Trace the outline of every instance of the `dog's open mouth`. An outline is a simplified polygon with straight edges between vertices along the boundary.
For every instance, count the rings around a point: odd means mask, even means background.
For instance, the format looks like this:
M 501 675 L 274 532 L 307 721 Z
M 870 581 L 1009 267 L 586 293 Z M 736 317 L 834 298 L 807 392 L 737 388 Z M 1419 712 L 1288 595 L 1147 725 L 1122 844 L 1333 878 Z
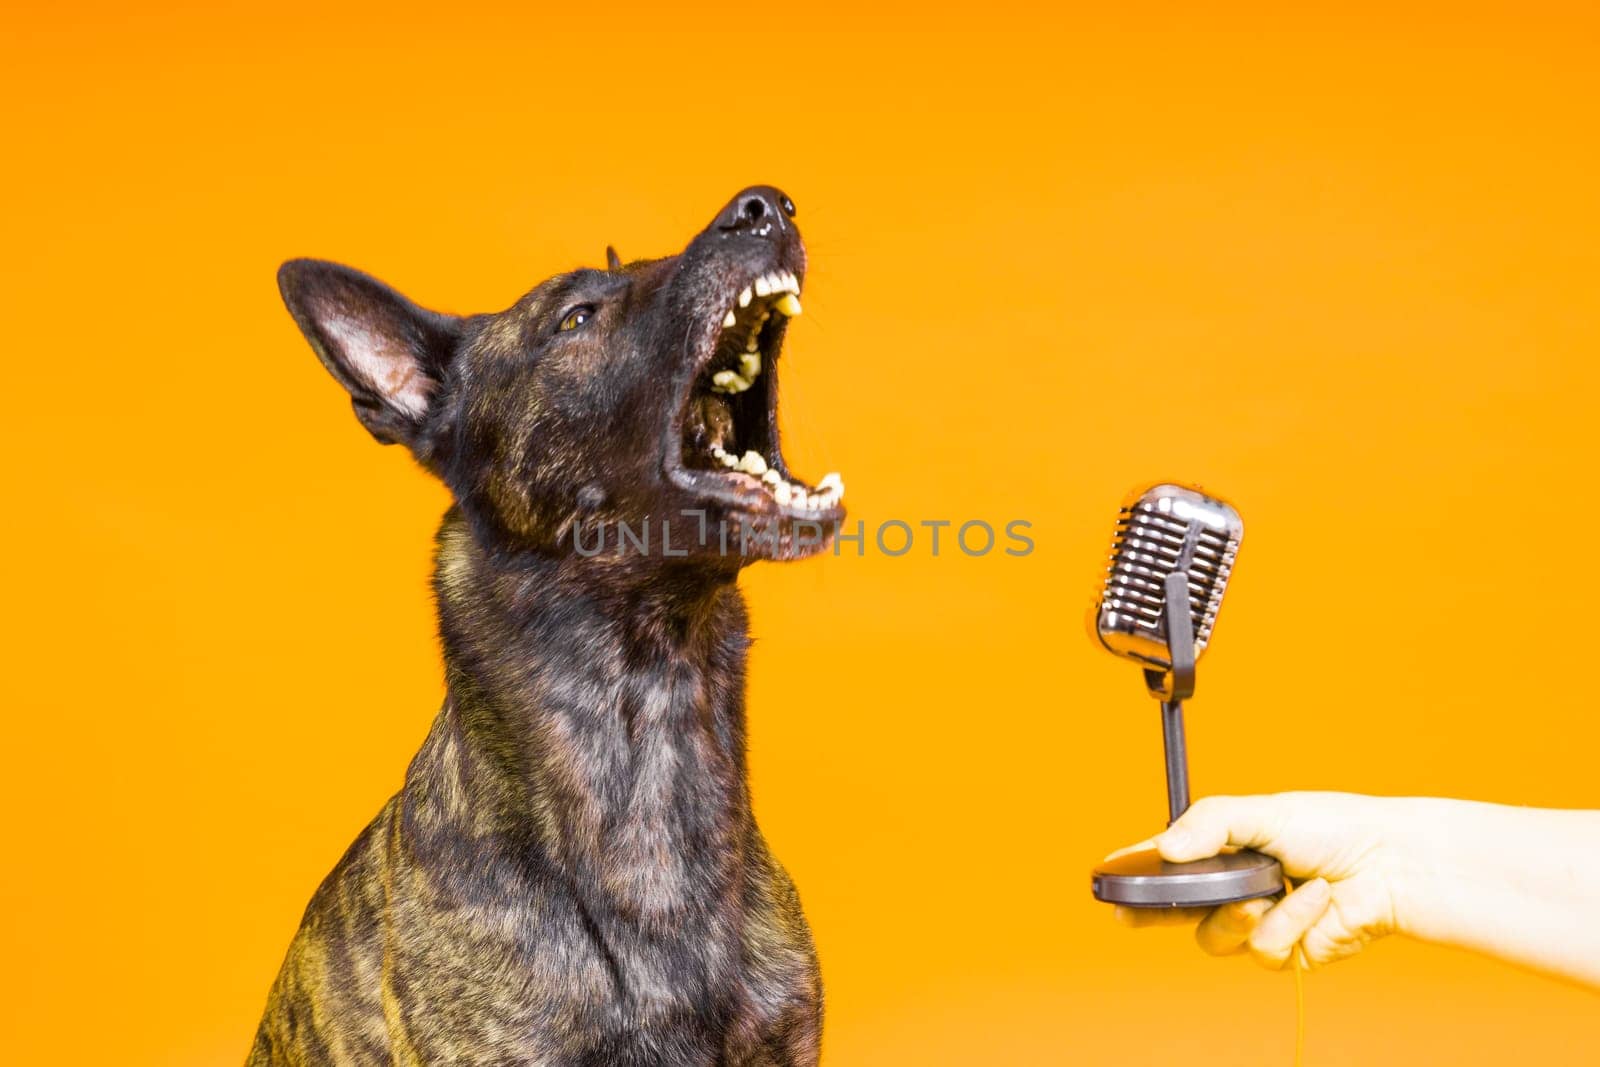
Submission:
M 829 473 L 813 486 L 792 475 L 784 462 L 778 440 L 776 360 L 789 319 L 801 313 L 799 278 L 787 270 L 771 270 L 751 280 L 730 299 L 706 355 L 699 362 L 679 416 L 681 432 L 681 473 L 695 489 L 737 512 L 826 523 L 842 516 L 843 483 L 837 473 Z

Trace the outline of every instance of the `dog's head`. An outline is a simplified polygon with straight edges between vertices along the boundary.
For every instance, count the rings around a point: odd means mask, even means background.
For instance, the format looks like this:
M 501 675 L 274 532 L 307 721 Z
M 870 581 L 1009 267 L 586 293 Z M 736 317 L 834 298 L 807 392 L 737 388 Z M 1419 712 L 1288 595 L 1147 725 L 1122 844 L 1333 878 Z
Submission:
M 425 310 L 366 274 L 329 262 L 296 259 L 283 265 L 278 276 L 285 303 L 323 363 L 351 395 L 358 420 L 381 442 L 404 444 L 450 488 L 480 538 L 496 551 L 583 552 L 621 550 L 620 526 L 651 532 L 649 551 L 722 558 L 795 558 L 816 550 L 842 517 L 842 486 L 833 474 L 810 486 L 789 472 L 779 448 L 777 362 L 788 319 L 799 314 L 806 258 L 789 197 L 763 185 L 742 191 L 676 256 L 622 265 L 608 248 L 608 270 L 582 269 L 551 278 L 498 314 L 456 317 Z M 663 519 L 671 523 L 670 543 L 661 542 Z

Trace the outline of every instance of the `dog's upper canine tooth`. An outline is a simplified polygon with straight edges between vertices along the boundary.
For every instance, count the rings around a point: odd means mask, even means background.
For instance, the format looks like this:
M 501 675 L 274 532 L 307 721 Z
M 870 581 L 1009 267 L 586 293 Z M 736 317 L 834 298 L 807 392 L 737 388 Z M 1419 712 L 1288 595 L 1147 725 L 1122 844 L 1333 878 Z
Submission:
M 723 319 L 723 325 L 724 329 L 733 327 L 736 322 L 735 312 L 730 308 Z
M 786 316 L 791 318 L 800 316 L 802 312 L 802 306 L 797 295 L 790 292 L 785 294 L 773 305 L 777 310 Z
M 752 289 L 747 286 L 739 295 L 738 300 L 738 304 L 740 308 L 748 307 L 752 300 Z

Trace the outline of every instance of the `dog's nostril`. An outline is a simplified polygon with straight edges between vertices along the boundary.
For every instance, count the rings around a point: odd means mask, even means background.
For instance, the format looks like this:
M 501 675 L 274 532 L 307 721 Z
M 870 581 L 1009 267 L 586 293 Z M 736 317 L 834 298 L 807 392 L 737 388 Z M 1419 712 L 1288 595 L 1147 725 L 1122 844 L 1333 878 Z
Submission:
M 795 214 L 794 202 L 779 189 L 771 186 L 753 186 L 740 191 L 728 202 L 714 221 L 714 225 L 720 230 L 769 238 L 788 231 L 787 219 Z

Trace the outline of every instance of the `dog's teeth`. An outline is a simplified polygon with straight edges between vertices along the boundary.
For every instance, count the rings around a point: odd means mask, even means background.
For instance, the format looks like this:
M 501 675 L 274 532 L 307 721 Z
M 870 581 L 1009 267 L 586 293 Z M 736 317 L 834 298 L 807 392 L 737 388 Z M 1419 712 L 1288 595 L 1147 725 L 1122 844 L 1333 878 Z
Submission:
M 740 308 L 748 307 L 752 300 L 752 291 L 750 287 L 746 287 L 739 295 L 738 300 L 738 304 Z
M 737 469 L 743 472 L 757 476 L 762 476 L 767 472 L 768 468 L 764 458 L 758 453 L 752 450 L 744 453 L 743 457 L 738 462 Z
M 709 445 L 709 450 L 713 456 L 720 458 L 726 452 L 720 443 L 714 442 Z
M 731 308 L 726 314 L 723 321 L 723 328 L 732 328 L 736 322 L 736 317 L 734 312 Z
M 761 371 L 761 357 L 759 352 L 747 352 L 741 358 L 740 366 L 743 377 L 752 384 Z
M 739 462 L 738 458 L 724 451 L 720 453 L 717 457 L 723 465 L 731 469 L 737 468 Z
M 756 296 L 765 297 L 771 295 L 771 288 L 767 276 L 763 275 L 757 279 L 754 284 L 754 291 Z
M 802 312 L 802 306 L 798 297 L 792 292 L 783 295 L 773 306 L 784 315 L 791 318 L 800 316 Z
M 762 477 L 762 481 L 769 486 L 775 486 L 783 480 L 782 478 L 774 468 L 769 468 Z
M 759 338 L 760 328 L 758 327 L 751 332 L 746 342 L 746 352 L 756 352 L 759 347 Z
M 772 491 L 775 499 L 781 505 L 787 505 L 791 502 L 792 490 L 788 482 L 780 481 L 773 486 Z
M 799 290 L 799 285 L 797 277 L 791 272 L 786 271 L 782 273 L 784 283 L 783 288 L 790 292 L 798 294 Z
M 835 472 L 828 472 L 817 484 L 817 489 L 827 495 L 842 497 L 844 488 L 840 475 Z
M 750 383 L 733 370 L 725 370 L 716 372 L 712 377 L 713 385 L 713 391 L 727 393 L 740 393 L 749 388 Z

